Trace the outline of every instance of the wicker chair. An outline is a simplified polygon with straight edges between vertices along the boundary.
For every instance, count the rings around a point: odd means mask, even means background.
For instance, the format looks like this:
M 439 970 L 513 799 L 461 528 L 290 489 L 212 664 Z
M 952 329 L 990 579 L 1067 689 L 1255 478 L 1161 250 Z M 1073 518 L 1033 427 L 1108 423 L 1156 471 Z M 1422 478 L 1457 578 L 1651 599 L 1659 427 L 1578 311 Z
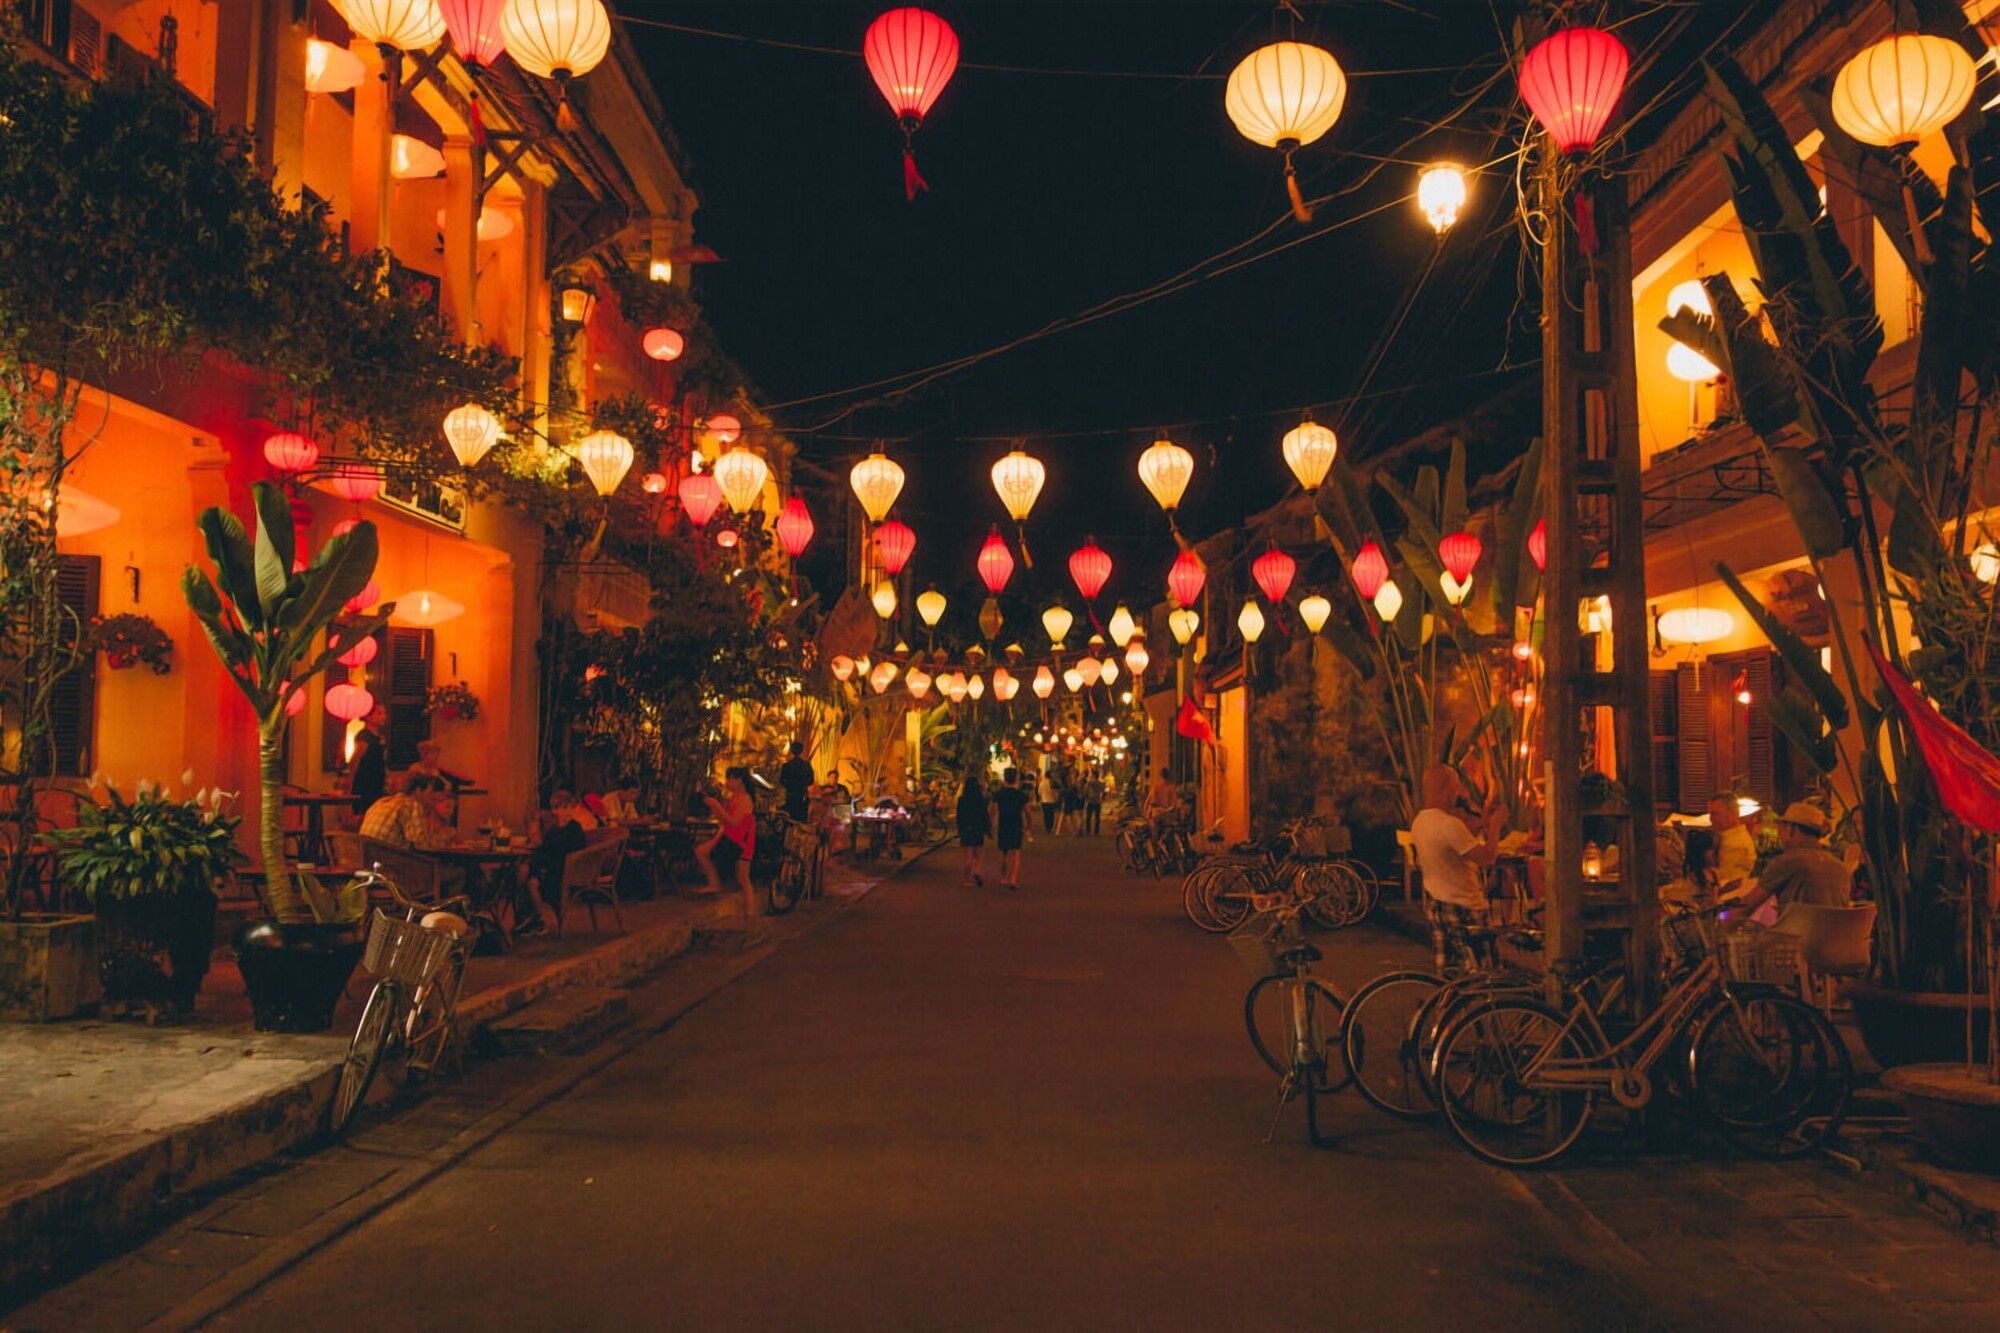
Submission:
M 620 934 L 625 932 L 616 881 L 629 831 L 622 829 L 599 830 L 596 839 L 587 838 L 586 845 L 565 857 L 557 907 L 557 930 L 560 938 L 571 904 L 582 904 L 589 914 L 591 931 L 597 931 L 595 911 L 598 905 L 609 906 Z
M 361 858 L 358 864 L 364 866 L 379 865 L 407 898 L 420 902 L 436 902 L 442 895 L 442 867 L 439 862 L 422 854 L 369 839 L 361 839 L 356 835 L 360 845 Z

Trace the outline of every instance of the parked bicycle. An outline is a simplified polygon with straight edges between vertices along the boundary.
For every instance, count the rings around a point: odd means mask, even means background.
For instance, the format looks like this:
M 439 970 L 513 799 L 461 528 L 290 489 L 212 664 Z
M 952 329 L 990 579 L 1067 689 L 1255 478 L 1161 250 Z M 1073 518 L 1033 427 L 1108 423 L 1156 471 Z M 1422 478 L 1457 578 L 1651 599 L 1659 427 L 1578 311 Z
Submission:
M 430 1076 L 457 1057 L 456 1008 L 472 941 L 465 899 L 448 899 L 434 904 L 412 901 L 378 865 L 359 872 L 355 883 L 389 898 L 397 911 L 377 907 L 371 924 L 362 964 L 380 979 L 371 991 L 341 1067 L 329 1106 L 328 1133 L 340 1136 L 360 1108 L 378 1072 L 399 1084 Z
M 1355 862 L 1302 853 L 1301 846 L 1309 846 L 1313 828 L 1304 820 L 1287 824 L 1276 839 L 1237 845 L 1228 852 L 1205 858 L 1183 881 L 1183 909 L 1197 927 L 1215 933 L 1227 933 L 1246 921 L 1255 899 L 1277 893 L 1305 904 L 1307 918 L 1324 929 L 1336 929 L 1361 921 L 1373 908 L 1378 891 L 1374 877 Z
M 1304 1099 L 1310 1141 L 1316 1146 L 1329 1146 L 1332 1138 L 1322 1129 L 1320 1100 L 1344 1088 L 1351 1079 L 1341 1045 L 1343 1001 L 1331 985 L 1312 975 L 1312 965 L 1322 958 L 1321 951 L 1303 939 L 1300 924 L 1302 904 L 1273 898 L 1259 901 L 1257 916 L 1230 934 L 1230 942 L 1255 979 L 1245 997 L 1244 1018 L 1252 1045 L 1263 1062 L 1280 1076 L 1278 1114 L 1294 1099 Z
M 788 913 L 803 898 L 817 898 L 822 892 L 828 851 L 824 832 L 818 827 L 779 816 L 782 848 L 778 867 L 769 887 L 769 910 L 774 916 Z

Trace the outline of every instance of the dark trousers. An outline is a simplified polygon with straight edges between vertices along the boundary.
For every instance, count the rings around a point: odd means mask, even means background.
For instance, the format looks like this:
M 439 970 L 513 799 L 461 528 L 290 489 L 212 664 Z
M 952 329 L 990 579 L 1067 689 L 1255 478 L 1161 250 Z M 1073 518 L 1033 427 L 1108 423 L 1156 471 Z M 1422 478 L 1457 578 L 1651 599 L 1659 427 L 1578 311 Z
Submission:
M 1052 802 L 1043 802 L 1041 806 L 1043 814 L 1045 833 L 1053 833 L 1059 804 Z
M 1091 836 L 1096 836 L 1100 833 L 1102 808 L 1098 802 L 1087 802 L 1083 809 L 1084 831 Z

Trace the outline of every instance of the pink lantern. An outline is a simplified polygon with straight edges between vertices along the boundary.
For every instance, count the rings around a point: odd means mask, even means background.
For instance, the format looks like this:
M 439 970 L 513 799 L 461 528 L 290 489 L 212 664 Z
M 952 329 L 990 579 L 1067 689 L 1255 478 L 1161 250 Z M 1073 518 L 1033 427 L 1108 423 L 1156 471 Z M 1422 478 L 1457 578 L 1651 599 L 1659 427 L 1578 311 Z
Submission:
M 1351 572 L 1356 588 L 1364 600 L 1372 600 L 1388 578 L 1389 568 L 1384 554 L 1376 543 L 1369 541 L 1361 548 L 1354 561 Z
M 1076 585 L 1086 601 L 1094 600 L 1110 576 L 1112 569 L 1112 558 L 1097 545 L 1093 537 L 1087 539 L 1086 544 L 1074 552 L 1069 559 L 1069 570 Z
M 1527 540 L 1527 549 L 1538 570 L 1546 571 L 1547 542 L 1546 519 L 1538 521 Z
M 980 577 L 991 595 L 998 596 L 1008 582 L 1015 567 L 1015 562 L 1007 545 L 995 526 L 982 546 L 977 557 L 977 566 Z
M 375 707 L 375 697 L 365 688 L 349 683 L 342 683 L 329 688 L 326 693 L 324 703 L 327 712 L 334 717 L 349 722 L 367 717 Z
M 342 666 L 352 669 L 364 667 L 376 659 L 379 649 L 378 641 L 372 635 L 359 640 L 336 659 Z
M 1270 602 L 1275 606 L 1282 604 L 1296 574 L 1296 561 L 1274 545 L 1252 563 L 1252 577 Z
M 719 483 L 709 473 L 692 473 L 679 483 L 678 493 L 683 509 L 694 527 L 703 528 L 724 499 Z
M 873 538 L 883 571 L 892 576 L 900 573 L 906 566 L 913 553 L 916 542 L 915 532 L 901 521 L 892 519 L 876 528 Z
M 794 495 L 788 499 L 775 522 L 776 534 L 782 547 L 791 558 L 796 560 L 808 546 L 815 532 L 815 525 L 808 508 L 801 497 Z
M 381 600 L 381 591 L 377 582 L 371 578 L 361 590 L 345 604 L 345 610 L 354 613 L 360 613 L 376 605 Z
M 740 536 L 734 528 L 726 526 L 718 530 L 715 540 L 718 547 L 726 550 L 735 548 L 740 540 Z
M 336 467 L 330 478 L 332 489 L 341 498 L 357 504 L 364 503 L 375 498 L 381 491 L 384 481 L 382 470 L 371 465 L 358 463 L 345 463 Z
M 1205 583 L 1206 573 L 1201 560 L 1192 549 L 1183 549 L 1171 567 L 1167 580 L 1169 592 L 1177 605 L 1184 608 L 1192 606 L 1199 597 Z
M 1469 579 L 1483 551 L 1483 545 L 1477 537 L 1468 532 L 1461 531 L 1444 537 L 1440 542 L 1439 556 L 1456 583 L 1463 584 Z
M 742 427 L 738 418 L 728 414 L 716 414 L 707 418 L 706 425 L 708 432 L 719 442 L 725 444 L 733 443 L 741 437 Z
M 285 710 L 288 717 L 296 717 L 304 711 L 307 701 L 306 689 L 302 683 L 290 686 L 285 698 Z
M 878 88 L 890 105 L 905 138 L 904 173 L 906 196 L 913 201 L 918 191 L 928 188 L 916 168 L 911 141 L 922 120 L 953 75 L 958 62 L 959 44 L 955 32 L 943 19 L 918 6 L 907 6 L 886 11 L 871 24 L 864 37 L 864 58 Z
M 296 474 L 310 469 L 319 459 L 319 449 L 313 441 L 303 435 L 291 432 L 280 432 L 267 437 L 262 447 L 264 457 L 274 469 L 287 474 Z
M 1595 143 L 1617 106 L 1628 73 L 1629 55 L 1623 43 L 1609 32 L 1589 27 L 1572 27 L 1553 34 L 1535 46 L 1523 60 L 1519 78 L 1522 96 L 1562 153 L 1586 152 Z
M 664 363 L 678 359 L 685 351 L 685 337 L 676 330 L 664 327 L 648 329 L 642 336 L 642 349 L 648 357 Z
M 489 66 L 505 51 L 505 41 L 501 23 L 507 0 L 438 0 L 440 12 L 455 49 L 463 61 L 472 65 Z

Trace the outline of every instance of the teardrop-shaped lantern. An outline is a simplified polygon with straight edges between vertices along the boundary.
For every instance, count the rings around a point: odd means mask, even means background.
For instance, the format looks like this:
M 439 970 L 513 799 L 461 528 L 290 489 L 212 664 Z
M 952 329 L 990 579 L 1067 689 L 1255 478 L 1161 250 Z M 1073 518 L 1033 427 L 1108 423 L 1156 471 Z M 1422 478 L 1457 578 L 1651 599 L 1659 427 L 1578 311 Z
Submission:
M 902 490 L 905 478 L 904 470 L 878 449 L 853 467 L 850 473 L 850 485 L 870 521 L 879 523 L 885 518 Z
M 1394 621 L 1404 604 L 1404 598 L 1397 584 L 1392 580 L 1385 580 L 1373 595 L 1373 605 L 1378 615 L 1385 623 Z
M 868 678 L 872 690 L 878 695 L 885 693 L 896 677 L 898 669 L 893 662 L 884 661 L 877 664 L 870 672 Z
M 934 588 L 929 588 L 917 596 L 915 604 L 920 618 L 927 627 L 934 628 L 940 621 L 948 606 L 948 600 L 945 595 Z
M 1167 584 L 1170 595 L 1179 607 L 1190 607 L 1198 599 L 1205 583 L 1206 571 L 1199 557 L 1192 549 L 1182 549 L 1169 572 Z
M 313 441 L 304 435 L 292 432 L 280 432 L 267 437 L 261 449 L 266 460 L 274 469 L 287 474 L 296 474 L 311 469 L 318 461 L 319 449 Z
M 1531 558 L 1539 571 L 1545 571 L 1547 556 L 1547 530 L 1546 519 L 1540 519 L 1529 535 L 1526 545 Z
M 790 558 L 796 560 L 808 546 L 815 532 L 815 525 L 805 501 L 795 494 L 787 500 L 774 524 L 776 534 L 782 547 Z
M 1521 94 L 1537 120 L 1563 154 L 1590 150 L 1616 110 L 1628 74 L 1629 56 L 1623 43 L 1610 32 L 1588 27 L 1572 27 L 1554 33 L 1527 52 L 1519 76 Z
M 1041 462 L 1021 449 L 1015 449 L 993 465 L 991 474 L 994 487 L 1008 513 L 1018 523 L 1026 520 L 1043 488 L 1047 471 Z
M 1351 575 L 1358 591 L 1363 599 L 1373 599 L 1381 588 L 1389 573 L 1387 560 L 1378 545 L 1371 540 L 1365 543 L 1356 556 L 1351 569 Z
M 1042 623 L 1053 645 L 1060 646 L 1074 623 L 1074 618 L 1071 612 L 1058 602 L 1048 607 L 1042 614 Z
M 502 426 L 498 416 L 480 404 L 468 402 L 454 409 L 445 416 L 442 427 L 443 433 L 461 467 L 469 470 L 478 464 L 500 439 Z
M 692 473 L 680 481 L 677 492 L 683 509 L 692 525 L 697 529 L 705 527 L 724 499 L 722 489 L 714 477 L 706 473 Z
M 1097 658 L 1086 655 L 1075 663 L 1074 668 L 1080 676 L 1085 687 L 1094 686 L 1101 677 L 1104 664 Z
M 1882 147 L 1908 147 L 1957 118 L 1971 100 L 1978 79 L 1975 62 L 1959 43 L 1937 35 L 1899 32 L 1858 52 L 1837 74 L 1831 98 L 1832 114 L 1842 130 L 1861 142 Z
M 712 471 L 732 511 L 739 514 L 747 513 L 757 502 L 769 475 L 769 467 L 760 456 L 748 448 L 736 448 L 722 455 L 714 465 Z
M 1284 459 L 1304 490 L 1309 494 L 1315 492 L 1324 481 L 1337 454 L 1338 444 L 1334 431 L 1308 418 L 1283 436 L 1282 449 Z
M 1252 567 L 1253 578 L 1268 600 L 1275 606 L 1283 603 L 1295 576 L 1296 561 L 1274 545 L 1254 561 Z
M 434 45 L 445 35 L 446 27 L 437 0 L 336 0 L 335 6 L 354 36 L 379 47 L 405 52 L 424 50 Z
M 1483 545 L 1477 537 L 1468 532 L 1460 531 L 1444 537 L 1439 543 L 1439 556 L 1446 569 L 1459 584 L 1467 583 L 1483 551 Z
M 977 568 L 980 576 L 989 593 L 996 596 L 1004 589 L 1015 567 L 1015 562 L 1004 540 L 995 526 L 990 532 L 977 557 Z
M 1242 60 L 1230 74 L 1225 91 L 1225 111 L 1238 131 L 1253 142 L 1283 152 L 1287 188 L 1296 218 L 1303 223 L 1312 218 L 1297 184 L 1293 155 L 1298 148 L 1313 143 L 1331 129 L 1342 111 L 1347 90 L 1347 78 L 1335 58 L 1324 49 L 1305 43 L 1282 41 L 1261 47 Z
M 1193 455 L 1186 449 L 1165 438 L 1159 438 L 1143 452 L 1138 463 L 1138 476 L 1162 509 L 1171 515 L 1177 509 L 1191 480 L 1194 464 Z
M 829 663 L 830 669 L 836 680 L 844 682 L 852 678 L 856 670 L 857 665 L 854 659 L 843 654 L 838 654 L 833 657 Z
M 997 637 L 1003 625 L 1003 617 L 996 599 L 989 596 L 983 604 L 978 617 L 978 624 L 983 637 L 990 640 Z
M 981 700 L 986 692 L 985 682 L 979 674 L 975 673 L 965 681 L 965 692 L 975 702 Z
M 576 446 L 575 454 L 587 477 L 599 495 L 607 497 L 615 491 L 631 467 L 635 456 L 631 441 L 612 431 L 595 431 L 583 438 Z
M 911 6 L 892 9 L 875 19 L 864 36 L 863 54 L 873 79 L 889 105 L 904 136 L 904 177 L 907 199 L 928 188 L 916 168 L 912 140 L 923 119 L 953 75 L 958 62 L 959 44 L 955 32 L 943 19 L 925 9 Z
M 912 666 L 905 676 L 906 687 L 913 698 L 921 700 L 929 691 L 933 678 L 918 666 Z
M 1069 569 L 1073 580 L 1086 602 L 1093 601 L 1102 589 L 1112 571 L 1112 558 L 1090 536 L 1084 546 L 1073 552 L 1069 560 Z
M 505 51 L 505 36 L 501 25 L 507 0 L 437 0 L 443 22 L 462 61 L 470 65 L 489 66 Z
M 916 542 L 916 535 L 910 527 L 899 520 L 892 520 L 875 528 L 873 539 L 879 563 L 884 572 L 892 576 L 901 573 L 912 556 Z
M 1298 607 L 1300 618 L 1310 633 L 1317 634 L 1321 631 L 1329 619 L 1332 609 L 1331 601 L 1323 596 L 1315 594 L 1302 599 Z
M 1137 623 L 1128 608 L 1122 602 L 1115 610 L 1106 625 L 1106 630 L 1114 644 L 1122 648 L 1126 646 L 1137 631 Z
M 1184 607 L 1170 612 L 1168 616 L 1168 624 L 1170 632 L 1178 644 L 1184 647 L 1189 643 L 1199 628 L 1200 616 L 1196 611 Z
M 886 580 L 877 583 L 871 593 L 871 603 L 878 617 L 884 620 L 890 619 L 895 613 L 898 603 L 894 585 Z
M 1249 599 L 1243 604 L 1237 619 L 1238 628 L 1246 643 L 1253 644 L 1257 642 L 1266 627 L 1266 621 L 1261 607 L 1255 599 Z
M 1126 668 L 1135 678 L 1143 676 L 1150 663 L 1150 655 L 1142 640 L 1134 638 L 1126 648 L 1124 656 Z
M 1054 674 L 1049 666 L 1043 665 L 1037 669 L 1032 685 L 1034 693 L 1040 698 L 1046 700 L 1053 692 L 1055 685 Z
M 1062 678 L 1064 684 L 1071 693 L 1077 693 L 1083 688 L 1085 683 L 1083 674 L 1079 667 L 1072 666 L 1064 671 Z

